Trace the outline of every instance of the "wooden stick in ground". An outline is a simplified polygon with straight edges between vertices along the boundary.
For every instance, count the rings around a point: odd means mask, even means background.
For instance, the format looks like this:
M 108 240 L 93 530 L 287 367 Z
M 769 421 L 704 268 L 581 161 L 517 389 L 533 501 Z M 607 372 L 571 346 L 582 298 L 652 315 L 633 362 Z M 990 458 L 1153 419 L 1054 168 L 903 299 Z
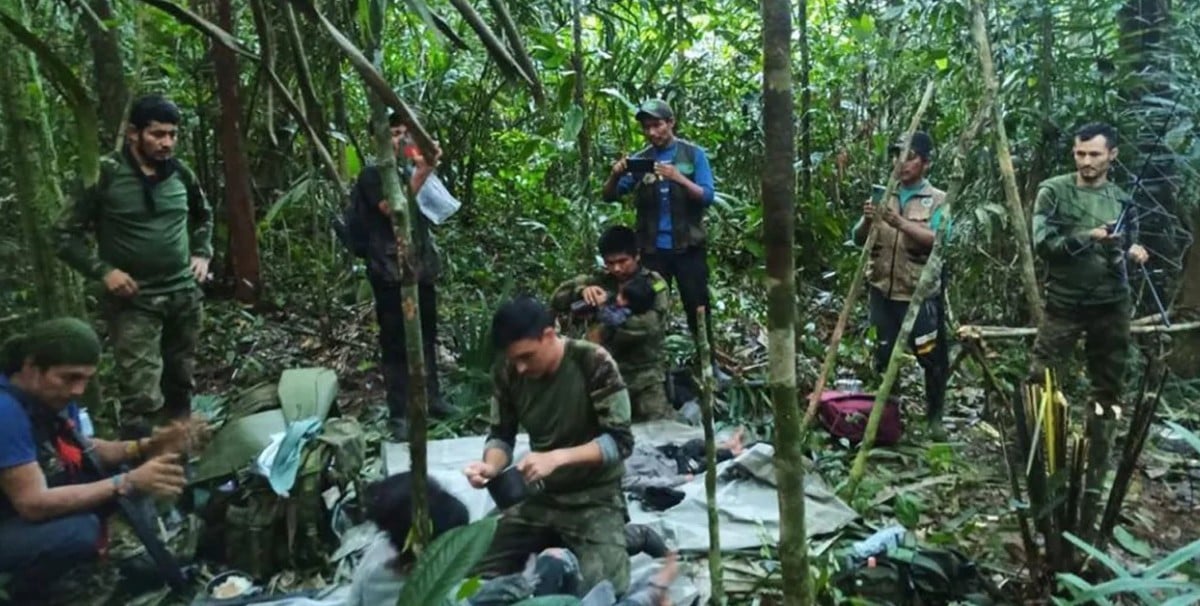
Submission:
M 981 340 L 992 339 L 1023 338 L 1037 335 L 1037 327 L 1012 327 L 998 326 L 964 325 L 959 328 L 958 332 L 960 339 L 977 339 Z M 1131 334 L 1179 333 L 1200 330 L 1200 321 L 1173 324 L 1169 327 L 1164 325 L 1133 325 L 1130 329 Z
M 808 397 L 808 403 L 802 425 L 805 434 L 812 423 L 821 395 L 827 384 L 829 376 L 836 364 L 840 345 L 849 316 L 862 292 L 871 251 L 878 231 L 872 226 L 863 247 L 850 289 L 844 302 L 830 340 L 816 383 Z M 935 83 L 931 80 L 927 85 L 920 102 L 910 121 L 900 157 L 907 157 L 910 141 L 931 101 Z M 899 183 L 894 166 L 889 168 L 889 176 L 887 188 L 882 200 L 887 201 L 896 193 Z
M 998 98 L 999 86 L 991 50 L 982 0 L 971 0 L 972 32 L 978 47 L 986 97 L 992 99 L 993 126 L 996 137 L 996 149 L 1010 221 L 1019 253 L 1020 269 L 1029 315 L 1038 326 L 1041 322 L 1043 309 L 1035 271 L 1027 217 L 1019 196 L 1007 135 L 1003 120 L 1003 111 Z
M 723 582 L 723 568 L 720 543 L 718 511 L 716 501 L 716 451 L 714 417 L 714 380 L 707 338 L 707 314 L 704 306 L 697 309 L 697 329 L 694 337 L 700 377 L 702 422 L 704 432 L 706 465 L 705 484 L 710 543 L 708 560 L 710 571 L 712 591 L 710 604 L 723 605 L 725 601 Z

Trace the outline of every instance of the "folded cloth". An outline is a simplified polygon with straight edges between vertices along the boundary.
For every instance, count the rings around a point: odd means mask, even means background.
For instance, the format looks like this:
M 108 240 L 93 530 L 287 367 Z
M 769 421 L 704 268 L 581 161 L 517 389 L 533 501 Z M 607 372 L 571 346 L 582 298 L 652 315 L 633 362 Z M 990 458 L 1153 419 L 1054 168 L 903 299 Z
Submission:
M 269 481 L 273 491 L 282 496 L 286 496 L 294 484 L 298 473 L 303 449 L 306 444 L 317 436 L 321 428 L 322 422 L 316 417 L 310 417 L 289 424 L 272 462 L 269 472 Z

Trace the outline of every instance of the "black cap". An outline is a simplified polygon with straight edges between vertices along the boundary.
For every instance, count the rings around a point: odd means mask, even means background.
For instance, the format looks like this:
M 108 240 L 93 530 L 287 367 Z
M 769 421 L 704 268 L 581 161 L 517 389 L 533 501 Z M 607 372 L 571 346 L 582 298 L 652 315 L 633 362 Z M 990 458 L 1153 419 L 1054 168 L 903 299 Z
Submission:
M 931 157 L 933 149 L 933 141 L 928 133 L 921 131 L 915 131 L 912 136 L 912 140 L 909 149 L 913 153 L 928 161 Z M 888 153 L 899 153 L 904 146 L 905 137 L 903 136 L 888 146 Z
M 674 119 L 674 114 L 670 106 L 664 101 L 660 99 L 650 99 L 643 102 L 639 107 L 636 114 L 636 119 L 640 121 L 645 118 L 649 118 L 665 120 Z

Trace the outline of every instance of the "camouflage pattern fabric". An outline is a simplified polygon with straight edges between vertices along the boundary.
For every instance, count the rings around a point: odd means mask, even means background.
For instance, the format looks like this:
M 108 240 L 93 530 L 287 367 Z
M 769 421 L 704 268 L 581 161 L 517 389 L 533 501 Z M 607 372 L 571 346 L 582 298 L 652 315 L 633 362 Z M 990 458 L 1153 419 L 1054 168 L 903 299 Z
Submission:
M 121 407 L 121 428 L 150 428 L 190 413 L 190 403 L 194 387 L 195 351 L 202 320 L 201 292 L 198 287 L 166 294 L 122 298 L 106 295 L 104 301 L 108 331 L 117 370 L 117 392 Z
M 630 570 L 625 541 L 624 500 L 622 494 L 604 490 L 607 500 L 603 504 L 573 507 L 550 506 L 536 496 L 510 509 L 503 514 L 487 555 L 476 565 L 475 573 L 487 579 L 520 572 L 531 555 L 553 547 L 569 549 L 578 559 L 583 588 L 590 588 L 607 579 L 613 584 L 618 594 L 628 590 Z
M 1129 300 L 1127 298 L 1114 304 L 1067 306 L 1047 305 L 1043 322 L 1038 330 L 1029 377 L 1031 382 L 1041 384 L 1046 368 L 1058 369 L 1060 362 L 1070 356 L 1080 335 L 1085 335 L 1085 355 L 1088 373 L 1091 380 L 1093 401 L 1108 407 L 1118 405 L 1123 393 L 1130 338 Z

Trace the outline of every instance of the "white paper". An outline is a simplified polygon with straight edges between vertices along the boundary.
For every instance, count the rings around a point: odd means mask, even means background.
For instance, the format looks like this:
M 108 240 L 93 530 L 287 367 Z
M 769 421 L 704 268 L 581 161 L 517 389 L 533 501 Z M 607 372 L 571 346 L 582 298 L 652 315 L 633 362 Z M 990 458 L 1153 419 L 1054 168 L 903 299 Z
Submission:
M 461 204 L 447 189 L 436 173 L 431 173 L 417 194 L 418 207 L 424 216 L 436 225 L 440 225 L 459 210 Z

